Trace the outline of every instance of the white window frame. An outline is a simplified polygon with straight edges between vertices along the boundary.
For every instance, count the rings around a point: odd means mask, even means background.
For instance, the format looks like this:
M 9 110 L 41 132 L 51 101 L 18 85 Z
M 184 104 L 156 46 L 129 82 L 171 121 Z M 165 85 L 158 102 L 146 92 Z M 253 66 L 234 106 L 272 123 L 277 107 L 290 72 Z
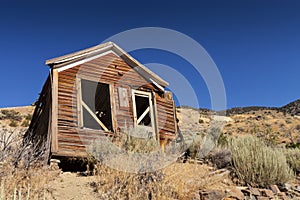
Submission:
M 95 80 L 82 76 L 83 77 L 80 76 L 76 77 L 77 93 L 77 99 L 78 117 L 78 127 L 81 129 L 85 129 L 84 125 L 83 116 L 83 108 L 85 108 L 88 112 L 94 119 L 104 131 L 110 132 L 113 130 L 109 130 L 101 121 L 91 110 L 85 103 L 83 100 L 82 95 L 82 85 L 81 81 L 82 79 L 95 82 L 100 82 L 96 80 Z M 111 96 L 113 89 L 111 84 L 104 83 L 108 85 L 109 85 L 110 99 L 111 105 L 110 104 L 111 109 L 111 113 L 112 127 L 114 130 L 114 123 L 113 125 L 114 118 L 114 114 L 112 106 L 113 100 L 112 98 L 111 100 L 112 94 Z M 95 130 L 99 130 L 97 129 L 92 129 Z

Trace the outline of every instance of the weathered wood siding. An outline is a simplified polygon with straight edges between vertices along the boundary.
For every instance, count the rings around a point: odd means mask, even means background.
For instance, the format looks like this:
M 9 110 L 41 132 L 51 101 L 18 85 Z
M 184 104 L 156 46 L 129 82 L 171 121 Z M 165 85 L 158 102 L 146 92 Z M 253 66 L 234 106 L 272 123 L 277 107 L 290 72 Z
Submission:
M 112 100 L 113 111 L 112 114 L 115 115 L 113 124 L 115 124 L 114 131 L 127 130 L 125 129 L 133 126 L 133 113 L 131 93 L 131 88 L 137 88 L 150 84 L 120 58 L 112 53 L 85 63 L 81 65 L 73 67 L 58 73 L 58 152 L 59 155 L 72 155 L 76 156 L 80 155 L 84 155 L 85 149 L 85 145 L 95 137 L 100 134 L 105 134 L 104 131 L 88 130 L 78 128 L 77 95 L 76 78 L 77 76 L 88 80 L 110 84 L 113 89 Z M 125 108 L 120 106 L 118 95 L 118 87 L 126 88 L 128 96 L 128 100 L 129 106 Z
M 134 126 L 133 113 L 132 89 L 139 89 L 147 91 L 151 91 L 154 96 L 156 119 L 160 139 L 169 139 L 174 138 L 177 130 L 174 101 L 171 97 L 158 91 L 153 84 L 148 82 L 127 64 L 124 60 L 112 53 L 106 55 L 77 66 L 64 70 L 58 73 L 57 81 L 54 85 L 50 75 L 47 79 L 36 106 L 30 126 L 25 136 L 26 139 L 29 139 L 41 147 L 49 141 L 55 141 L 56 150 L 52 151 L 53 155 L 64 156 L 86 156 L 86 150 L 85 146 L 100 136 L 113 135 L 113 133 L 100 130 L 83 129 L 79 128 L 78 103 L 78 78 L 109 84 L 110 88 L 113 132 L 125 131 Z M 51 125 L 54 116 L 51 116 L 53 103 L 52 94 L 53 90 L 57 91 L 57 96 L 55 99 L 55 114 L 57 106 L 57 115 L 55 115 L 55 122 L 57 118 L 57 134 L 52 134 Z M 120 91 L 126 95 L 119 95 Z M 50 145 L 46 149 L 50 149 Z
M 35 104 L 35 108 L 31 121 L 30 125 L 25 135 L 24 136 L 24 143 L 31 142 L 34 147 L 43 151 L 44 148 L 49 149 L 50 147 L 50 143 L 49 139 L 51 131 L 50 129 L 51 111 L 51 82 L 50 77 L 49 75 L 43 87 L 40 95 L 38 100 Z
M 176 115 L 174 102 L 173 100 L 166 97 L 162 97 L 158 95 L 156 95 L 157 112 L 158 126 L 160 137 L 160 139 L 170 139 L 175 138 L 175 137 L 177 130 Z

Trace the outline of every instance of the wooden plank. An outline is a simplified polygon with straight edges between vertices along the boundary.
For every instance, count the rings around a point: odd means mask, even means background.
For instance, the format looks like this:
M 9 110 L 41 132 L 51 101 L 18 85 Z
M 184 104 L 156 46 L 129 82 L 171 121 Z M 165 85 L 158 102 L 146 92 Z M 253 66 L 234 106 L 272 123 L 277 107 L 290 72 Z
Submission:
M 84 102 L 85 101 L 81 101 L 82 106 L 84 107 L 95 120 L 105 131 L 109 131 L 106 127 L 101 121 L 102 120 L 99 120 L 95 114 L 93 112 Z
M 59 82 L 62 82 L 68 84 L 75 84 L 75 80 L 76 76 L 74 75 L 70 75 L 66 74 L 63 72 L 62 71 L 59 78 Z
M 173 115 L 174 119 L 173 117 L 174 121 L 175 134 L 179 133 L 178 132 L 177 127 L 178 129 L 177 125 L 177 121 L 176 110 L 175 102 L 173 100 L 173 112 L 174 114 Z
M 117 82 L 127 85 L 132 85 L 138 87 L 142 86 L 146 84 L 147 84 L 147 82 L 141 81 L 139 81 L 136 77 L 126 76 L 126 78 L 123 78 L 119 76 L 110 76 L 106 73 L 102 74 L 96 74 L 91 72 L 87 72 L 81 71 L 80 76 L 84 76 L 88 78 L 85 79 L 89 80 L 93 79 L 99 82 L 110 84 L 114 84 L 112 83 Z
M 116 96 L 114 92 L 114 88 L 113 84 L 109 84 L 110 99 L 111 107 L 111 114 L 112 126 L 113 132 L 116 132 L 118 128 L 117 129 L 116 109 L 116 104 L 115 102 Z
M 62 91 L 58 91 L 59 95 L 59 96 L 63 96 L 71 98 L 74 98 L 75 100 L 76 96 L 74 93 L 67 93 Z
M 58 81 L 58 73 L 57 69 L 52 69 L 52 122 L 51 126 L 52 134 L 52 140 L 51 151 L 53 152 L 57 152 L 58 150 L 58 140 L 57 136 L 58 130 L 58 123 L 57 125 L 58 119 Z
M 76 83 L 77 97 L 77 109 L 78 115 L 77 113 L 78 121 L 78 126 L 79 128 L 83 127 L 83 115 L 81 101 L 82 103 L 82 98 L 81 83 L 81 79 L 77 77 L 76 79 Z
M 65 81 L 62 81 L 60 78 L 59 80 L 59 87 L 65 88 L 73 90 L 75 89 L 75 83 L 72 79 L 72 83 L 69 83 Z
M 129 100 L 127 88 L 122 87 L 118 87 L 118 95 L 119 105 L 120 109 L 125 109 L 129 107 Z
M 158 119 L 157 105 L 155 92 L 152 91 L 153 104 L 154 114 L 155 128 L 156 134 L 156 138 L 159 143 L 161 141 L 159 141 L 160 139 L 159 134 Z
M 130 95 L 132 95 L 133 109 L 133 118 L 134 124 L 136 127 L 137 123 L 137 116 L 136 105 L 135 96 L 135 92 L 136 91 L 132 90 L 132 94 Z
M 160 133 L 160 134 L 165 133 L 169 133 L 175 135 L 176 132 L 177 134 L 177 129 L 175 111 L 175 105 L 173 100 L 169 100 L 156 95 L 157 99 L 158 118 L 158 121 Z
M 150 106 L 147 107 L 147 108 L 137 120 L 137 124 L 139 124 L 141 121 L 146 115 L 147 114 L 148 114 L 150 110 Z
M 59 120 L 58 125 L 58 126 L 63 127 L 61 126 L 72 127 L 77 127 L 77 124 L 69 122 Z
M 69 143 L 59 143 L 59 148 L 61 149 L 76 150 L 82 151 L 86 151 L 86 147 L 83 145 L 76 145 L 78 144 L 73 145 Z
M 59 95 L 59 97 L 62 97 L 72 99 L 76 99 L 77 98 L 73 93 L 72 95 L 68 94 L 67 94 L 60 92 Z
M 87 157 L 88 155 L 86 151 L 74 151 L 66 149 L 60 148 L 59 154 L 58 152 L 55 152 L 51 154 L 54 156 L 59 156 L 74 157 Z
M 74 95 L 74 93 L 75 95 L 74 90 L 67 89 L 62 87 L 59 87 L 58 90 L 58 92 L 65 93 L 65 94 Z

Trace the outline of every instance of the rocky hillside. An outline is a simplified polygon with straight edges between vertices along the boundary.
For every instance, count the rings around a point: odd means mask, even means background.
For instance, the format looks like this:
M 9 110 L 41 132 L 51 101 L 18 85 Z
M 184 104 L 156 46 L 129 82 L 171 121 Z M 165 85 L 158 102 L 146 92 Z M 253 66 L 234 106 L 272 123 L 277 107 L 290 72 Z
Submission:
M 14 128 L 21 127 L 26 128 L 28 127 L 34 110 L 34 106 L 25 106 L 23 107 L 16 107 L 4 108 L 0 108 L 0 126 L 3 127 L 7 127 Z
M 296 115 L 300 115 L 300 99 L 297 100 L 292 102 L 284 106 L 280 107 L 269 107 L 259 106 L 241 107 L 237 107 L 226 110 L 226 113 L 228 116 L 236 114 L 240 114 L 249 113 L 255 111 L 268 110 L 272 110 L 285 113 L 286 114 Z
M 273 143 L 277 143 L 285 145 L 293 143 L 295 144 L 300 143 L 300 100 L 298 100 L 279 108 L 269 107 L 255 107 L 233 108 L 226 111 L 227 115 L 225 116 L 217 116 L 218 113 L 205 109 L 195 109 L 188 107 L 181 107 L 177 109 L 177 116 L 179 120 L 179 126 L 186 140 L 191 141 L 198 137 L 205 134 L 213 124 L 212 123 L 216 121 L 223 121 L 221 131 L 225 136 L 236 135 L 245 135 L 249 134 L 264 138 Z
M 288 113 L 294 115 L 299 115 L 300 117 L 300 99 L 297 100 L 292 102 L 278 109 L 281 111 L 285 113 Z

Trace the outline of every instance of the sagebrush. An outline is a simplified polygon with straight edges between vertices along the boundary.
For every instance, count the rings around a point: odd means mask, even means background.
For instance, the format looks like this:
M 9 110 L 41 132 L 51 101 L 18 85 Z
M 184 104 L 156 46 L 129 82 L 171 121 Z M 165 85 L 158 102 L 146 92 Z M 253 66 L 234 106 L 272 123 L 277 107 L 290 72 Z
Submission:
M 291 168 L 292 168 L 295 173 L 300 173 L 300 149 L 298 148 L 294 148 L 296 149 L 286 149 L 283 151 L 286 157 L 287 162 Z
M 252 136 L 244 136 L 246 137 L 233 138 L 230 142 L 229 147 L 231 152 L 233 165 L 236 173 L 241 181 L 252 186 L 258 186 L 265 187 L 272 184 L 281 184 L 286 182 L 292 178 L 292 172 L 288 164 L 285 156 L 283 152 L 277 149 L 268 146 L 261 140 Z

